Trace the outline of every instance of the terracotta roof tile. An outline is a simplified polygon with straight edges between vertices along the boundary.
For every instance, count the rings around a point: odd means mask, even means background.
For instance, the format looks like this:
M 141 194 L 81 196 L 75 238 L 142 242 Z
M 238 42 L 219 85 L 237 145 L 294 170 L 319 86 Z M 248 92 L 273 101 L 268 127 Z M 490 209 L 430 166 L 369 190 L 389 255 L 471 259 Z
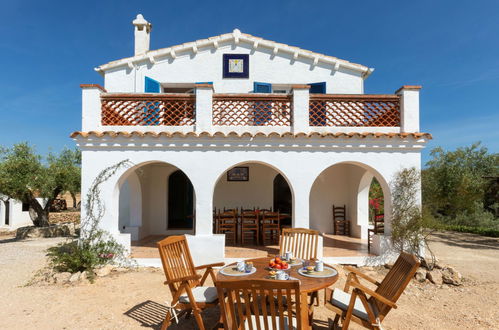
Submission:
M 337 133 L 327 132 L 323 133 L 317 132 L 306 133 L 302 132 L 294 133 L 289 132 L 279 133 L 275 132 L 267 133 L 260 132 L 254 133 L 248 132 L 238 133 L 233 131 L 228 133 L 218 131 L 214 133 L 204 132 L 197 133 L 195 132 L 154 132 L 150 131 L 144 132 L 134 131 L 130 132 L 118 131 L 91 131 L 87 132 L 77 131 L 70 135 L 71 138 L 104 137 L 152 137 L 156 138 L 163 137 L 233 137 L 237 138 L 250 137 L 262 137 L 266 138 L 279 137 L 289 137 L 300 138 L 304 137 L 311 138 L 366 138 L 370 137 L 379 138 L 400 138 L 404 139 L 408 138 L 419 139 L 432 139 L 432 135 L 428 133 L 403 133 L 357 132 L 345 133 L 341 132 Z

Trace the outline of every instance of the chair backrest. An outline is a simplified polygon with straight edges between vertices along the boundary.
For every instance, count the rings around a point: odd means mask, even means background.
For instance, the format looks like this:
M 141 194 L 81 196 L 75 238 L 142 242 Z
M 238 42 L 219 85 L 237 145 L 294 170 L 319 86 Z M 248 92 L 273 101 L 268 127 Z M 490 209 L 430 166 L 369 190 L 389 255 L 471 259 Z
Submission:
M 222 318 L 225 329 L 292 329 L 294 324 L 297 329 L 303 329 L 302 324 L 308 324 L 308 320 L 302 320 L 300 310 L 300 285 L 299 281 L 286 281 L 266 280 L 263 279 L 259 280 L 253 280 L 221 281 L 216 283 L 221 309 Z
M 258 220 L 258 215 L 256 211 L 254 210 L 242 210 L 240 214 L 241 223 L 246 224 L 246 223 L 257 224 Z
M 390 300 L 396 302 L 399 298 L 413 277 L 420 264 L 419 260 L 413 255 L 403 252 L 402 252 L 392 267 L 376 290 L 377 293 Z M 381 321 L 385 316 L 390 311 L 391 307 L 378 301 L 371 297 L 371 303 L 374 301 L 378 309 Z
M 157 243 L 166 279 L 169 283 L 169 286 L 173 296 L 181 283 L 179 282 L 174 283 L 170 282 L 184 277 L 195 276 L 196 273 L 186 238 L 183 234 L 182 236 L 170 236 Z M 199 280 L 188 281 L 192 287 L 199 285 Z
M 232 210 L 227 210 L 223 212 L 221 212 L 217 215 L 217 219 L 221 222 L 236 222 L 237 220 L 237 210 L 235 209 L 230 209 Z
M 278 212 L 264 211 L 262 214 L 262 222 L 266 224 L 272 224 L 279 225 L 280 223 L 280 213 Z
M 333 220 L 346 220 L 346 205 L 340 206 L 336 207 L 338 206 L 333 205 Z
M 280 255 L 284 255 L 285 252 L 291 251 L 294 257 L 303 259 L 308 260 L 317 258 L 318 247 L 319 233 L 318 231 L 309 229 L 301 228 L 284 228 L 280 237 Z

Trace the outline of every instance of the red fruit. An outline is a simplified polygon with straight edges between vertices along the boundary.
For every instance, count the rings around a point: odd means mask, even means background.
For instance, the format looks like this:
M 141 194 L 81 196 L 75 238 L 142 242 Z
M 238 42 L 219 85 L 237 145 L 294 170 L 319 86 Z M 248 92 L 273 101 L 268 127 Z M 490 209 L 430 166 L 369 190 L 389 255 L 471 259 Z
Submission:
M 278 257 L 275 258 L 275 263 L 280 264 L 281 263 L 281 259 Z
M 280 264 L 276 264 L 274 268 L 278 269 L 282 269 L 282 265 Z

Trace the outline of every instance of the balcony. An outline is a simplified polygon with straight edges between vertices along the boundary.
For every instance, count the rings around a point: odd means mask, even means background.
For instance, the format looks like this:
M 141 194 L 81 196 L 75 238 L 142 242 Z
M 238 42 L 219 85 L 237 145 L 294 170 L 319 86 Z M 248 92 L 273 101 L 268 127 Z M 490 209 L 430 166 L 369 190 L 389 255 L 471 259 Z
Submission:
M 291 94 L 214 94 L 212 85 L 198 85 L 195 94 L 170 94 L 106 93 L 103 89 L 83 87 L 83 130 L 110 131 L 197 132 L 216 132 L 285 133 L 339 132 L 350 133 L 357 132 L 386 133 L 419 132 L 419 86 L 405 86 L 392 95 L 364 95 L 310 94 L 306 85 L 295 85 Z

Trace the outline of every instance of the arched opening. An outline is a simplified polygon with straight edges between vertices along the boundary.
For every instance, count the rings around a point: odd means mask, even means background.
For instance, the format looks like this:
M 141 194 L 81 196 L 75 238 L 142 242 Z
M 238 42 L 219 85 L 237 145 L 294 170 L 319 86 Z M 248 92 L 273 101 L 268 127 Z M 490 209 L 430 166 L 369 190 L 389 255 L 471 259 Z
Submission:
M 236 210 L 240 214 L 242 210 L 254 210 L 259 214 L 258 217 L 262 220 L 264 211 L 279 212 L 281 226 L 292 226 L 293 192 L 284 174 L 269 164 L 255 161 L 250 161 L 235 165 L 223 172 L 215 184 L 213 196 L 213 210 L 215 215 L 226 210 Z M 216 221 L 214 221 L 213 232 L 218 233 Z M 237 241 L 240 242 L 241 228 L 239 228 Z M 256 245 L 256 239 L 252 239 L 250 244 Z M 226 256 L 230 256 L 230 251 L 226 251 Z M 229 241 L 233 242 L 233 237 L 231 236 Z
M 185 234 L 194 234 L 195 228 L 194 224 L 195 220 L 193 209 L 195 202 L 195 194 L 191 182 L 184 172 L 172 164 L 156 161 L 138 165 L 126 171 L 118 182 L 118 199 L 119 203 L 118 210 L 118 221 L 119 231 L 124 234 L 130 234 L 133 245 L 155 247 L 155 242 L 168 235 Z
M 273 186 L 273 209 L 282 213 L 292 215 L 292 196 L 290 187 L 285 178 L 279 173 L 274 179 Z M 289 226 L 291 225 L 291 217 L 285 220 L 289 221 L 284 221 L 283 224 Z
M 5 201 L 4 203 L 5 205 L 4 224 L 7 226 L 11 225 L 10 224 L 10 201 Z
M 312 187 L 310 194 L 310 224 L 311 228 L 316 229 L 324 233 L 330 234 L 334 234 L 333 217 L 332 210 L 333 206 L 345 206 L 346 210 L 346 218 L 349 222 L 349 236 L 363 239 L 367 239 L 370 219 L 369 210 L 369 195 L 373 180 L 378 183 L 377 187 L 380 191 L 376 195 L 389 196 L 388 186 L 384 178 L 376 171 L 365 164 L 355 163 L 339 163 L 325 169 L 316 179 Z
M 191 182 L 184 172 L 178 170 L 169 175 L 168 182 L 168 229 L 179 229 L 192 230 L 193 228 L 194 212 L 194 190 Z

